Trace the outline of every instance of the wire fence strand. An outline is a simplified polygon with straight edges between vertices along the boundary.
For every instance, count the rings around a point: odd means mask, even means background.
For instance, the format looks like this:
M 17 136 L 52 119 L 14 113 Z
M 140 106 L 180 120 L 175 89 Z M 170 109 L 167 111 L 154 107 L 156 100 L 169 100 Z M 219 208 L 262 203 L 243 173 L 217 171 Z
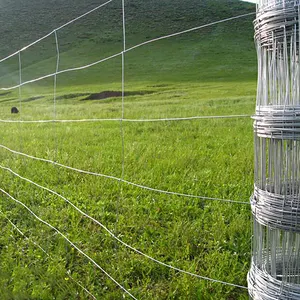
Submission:
M 100 5 L 99 5 L 85 13 L 77 17 L 58 27 L 53 30 L 35 41 L 27 45 L 15 52 L 1 59 L 0 58 L 0 63 L 4 62 L 5 61 L 10 58 L 14 57 L 15 56 L 19 54 L 17 53 L 24 51 L 29 48 L 40 42 L 50 36 L 55 32 L 73 23 L 99 9 L 105 6 L 115 0 L 110 0 L 106 2 Z
M 249 118 L 252 116 L 244 113 L 240 115 L 216 115 L 208 116 L 210 115 L 202 116 L 180 117 L 168 118 L 164 118 L 142 119 L 119 118 L 103 118 L 81 119 L 60 119 L 38 120 L 10 120 L 0 119 L 0 123 L 26 123 L 30 124 L 39 123 L 74 123 L 97 122 L 105 122 L 105 121 L 109 122 L 113 121 L 120 122 L 120 121 L 132 123 L 141 123 L 162 122 L 185 121 L 199 120 L 206 119 L 226 119 L 245 118 Z
M 212 22 L 202 25 L 185 30 L 181 31 L 171 34 L 152 39 L 149 40 L 131 47 L 126 49 L 126 52 L 128 52 L 145 45 L 150 44 L 155 42 L 173 37 L 178 36 L 195 31 L 208 27 L 238 19 L 243 18 L 257 14 L 254 12 L 250 12 L 252 13 L 243 14 L 236 16 L 231 17 L 216 21 Z
M 113 282 L 122 290 L 133 299 L 137 300 L 129 291 L 118 282 L 106 271 L 94 260 L 87 254 L 76 245 L 65 235 L 55 227 L 49 223 L 45 221 L 37 215 L 25 204 L 21 201 L 15 198 L 7 192 L 1 188 L 0 187 L 0 192 L 1 192 L 9 198 L 15 202 L 22 206 L 34 217 L 40 222 L 47 226 L 53 230 L 58 234 L 65 240 L 75 249 L 82 255 L 85 257 L 94 265 L 100 270 Z
M 7 91 L 13 90 L 29 84 L 33 83 L 49 78 L 62 74 L 75 71 L 86 69 L 96 65 L 114 58 L 122 55 L 122 52 L 118 52 L 120 53 L 117 53 L 108 57 L 101 59 L 89 64 L 83 66 L 77 67 L 61 70 L 57 72 L 51 73 L 31 80 L 25 81 L 24 81 L 20 84 L 13 86 L 5 88 L 0 88 L 0 90 Z
M 249 14 L 244 14 L 209 23 L 182 31 L 152 39 L 142 43 L 136 45 L 129 48 L 124 48 L 123 51 L 117 53 L 94 62 L 83 66 L 72 68 L 67 69 L 41 76 L 41 77 L 26 81 L 25 81 L 20 84 L 14 86 L 8 87 L 4 87 L 0 88 L 0 90 L 7 91 L 15 89 L 25 85 L 37 82 L 60 74 L 81 70 L 86 69 L 98 64 L 114 58 L 120 56 L 124 56 L 124 54 L 135 49 L 145 45 L 150 44 L 155 42 L 184 34 L 212 26 L 222 23 L 227 22 L 238 19 L 247 17 L 256 14 L 254 13 L 247 13 Z M 46 36 L 49 36 L 55 32 L 63 27 L 61 26 L 50 33 Z M 28 48 L 29 46 L 23 48 L 14 54 L 15 55 Z M 1 62 L 6 59 L 1 59 L 0 64 Z M 126 47 L 125 41 L 123 46 Z M 33 42 L 30 46 L 35 44 Z M 112 2 L 111 0 L 106 3 Z
M 95 176 L 101 177 L 118 181 L 120 181 L 126 184 L 146 190 L 163 194 L 176 196 L 192 198 L 204 200 L 218 201 L 226 203 L 231 203 L 249 205 L 251 204 L 247 201 L 237 201 L 230 199 L 226 199 L 210 197 L 194 195 L 191 194 L 181 193 L 154 188 L 139 184 L 130 181 L 114 176 L 84 170 L 65 165 L 48 159 L 40 158 L 24 153 L 11 149 L 1 144 L 0 143 L 0 148 L 4 149 L 14 154 L 19 155 L 35 160 L 48 163 L 67 169 L 80 173 Z
M 43 247 L 42 247 L 31 238 L 27 237 L 10 219 L 6 216 L 4 212 L 0 210 L 0 214 L 8 221 L 13 228 L 15 230 L 26 240 L 31 243 L 42 251 L 48 258 L 52 259 L 51 255 L 44 250 Z M 97 300 L 97 298 L 86 288 L 80 283 L 72 277 L 68 271 L 67 270 L 66 274 L 70 279 L 80 287 L 90 296 L 95 300 Z
M 237 287 L 241 287 L 240 285 L 236 285 L 231 283 L 225 282 L 207 277 L 199 275 L 195 273 L 189 272 L 184 270 L 165 263 L 154 258 L 146 254 L 134 247 L 130 245 L 123 241 L 119 238 L 103 224 L 101 222 L 84 212 L 68 199 L 60 194 L 49 188 L 43 186 L 29 179 L 22 176 L 11 169 L 0 165 L 0 169 L 4 170 L 9 172 L 20 179 L 25 181 L 36 186 L 37 187 L 42 189 L 60 198 L 66 202 L 74 208 L 74 209 L 87 218 L 91 220 L 98 225 L 103 229 L 113 238 L 127 248 L 140 255 L 154 262 L 171 269 L 178 271 L 178 272 L 188 274 L 188 275 L 213 282 L 220 283 L 228 285 Z

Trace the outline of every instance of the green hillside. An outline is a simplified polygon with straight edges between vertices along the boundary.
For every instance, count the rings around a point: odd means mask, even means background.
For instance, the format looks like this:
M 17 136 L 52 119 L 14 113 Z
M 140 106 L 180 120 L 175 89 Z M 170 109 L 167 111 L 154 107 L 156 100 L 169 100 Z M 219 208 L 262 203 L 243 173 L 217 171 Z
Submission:
M 233 16 L 253 11 L 255 6 L 236 0 L 194 0 L 182 1 L 156 0 L 146 1 L 130 0 L 125 2 L 125 6 L 128 46 L 149 38 L 170 33 Z M 0 8 L 2 13 L 1 24 L 2 31 L 0 43 L 1 47 L 1 57 L 19 49 L 72 19 L 107 1 L 86 1 L 74 0 L 71 5 L 67 1 L 53 0 L 45 1 L 35 0 L 27 1 L 7 0 L 0 3 Z M 98 46 L 103 42 L 120 41 L 122 32 L 122 16 L 121 1 L 112 1 L 111 3 L 88 16 L 66 30 L 74 35 L 69 37 L 68 41 L 62 41 L 65 46 L 71 41 L 76 42 L 74 37 L 84 40 L 88 40 Z M 232 23 L 227 27 L 221 26 L 222 30 L 237 34 L 242 33 L 247 35 L 247 39 L 251 40 L 251 19 Z M 207 29 L 206 32 L 219 31 L 214 29 Z
M 114 58 L 86 69 L 59 74 L 54 89 L 54 78 L 50 77 L 9 91 L 0 91 L 0 120 L 14 121 L 107 119 L 105 121 L 83 122 L 1 123 L 0 160 L 0 187 L 32 209 L 39 217 L 56 227 L 138 299 L 162 299 L 241 300 L 248 299 L 247 289 L 204 280 L 160 265 L 120 244 L 97 224 L 73 208 L 66 200 L 25 180 L 27 178 L 62 195 L 86 213 L 99 221 L 125 243 L 162 262 L 192 273 L 245 287 L 251 252 L 251 211 L 248 204 L 204 200 L 196 196 L 247 202 L 253 187 L 253 163 L 252 122 L 250 118 L 224 118 L 145 122 L 150 119 L 240 115 L 250 115 L 254 112 L 256 83 L 256 57 L 253 39 L 253 15 L 197 30 L 189 33 L 147 44 L 125 52 L 124 59 L 125 98 L 122 103 L 122 61 L 120 53 L 123 49 L 122 2 L 114 0 L 104 7 L 57 31 L 60 58 L 59 70 L 83 66 L 116 54 Z M 94 299 L 82 287 L 88 289 L 96 299 L 130 299 L 101 270 L 52 230 L 39 222 L 23 207 L 2 193 L 0 197 L 0 299 Z M 126 50 L 155 38 L 238 15 L 255 12 L 255 6 L 238 0 L 125 0 L 126 24 Z M 104 2 L 92 0 L 83 1 L 47 0 L 7 0 L 0 2 L 1 17 L 0 58 L 15 52 L 70 20 Z M 21 78 L 24 82 L 55 72 L 57 60 L 55 35 L 53 34 L 21 53 Z M 0 88 L 17 85 L 20 80 L 19 55 L 0 63 Z M 2 147 L 2 145 L 16 151 L 76 168 L 106 175 L 109 177 L 82 174 L 51 163 L 34 160 Z M 11 106 L 17 106 L 21 113 L 11 115 Z M 12 227 L 8 217 L 29 239 Z M 192 195 L 196 197 L 176 196 L 169 192 Z M 7 167 L 22 176 L 17 178 Z
M 142 47 L 127 53 L 126 66 L 127 81 L 148 80 L 181 81 L 183 77 L 188 81 L 242 80 L 255 79 L 255 54 L 253 50 L 253 44 L 252 17 L 210 27 L 188 34 Z M 235 0 L 226 1 L 212 0 L 166 1 L 143 1 L 131 0 L 126 2 L 126 47 L 128 48 L 153 38 L 245 13 L 253 12 L 255 6 Z M 120 52 L 123 46 L 121 1 L 114 1 L 75 23 L 58 31 L 59 46 L 61 52 L 60 69 L 81 66 Z M 96 5 L 95 1 L 73 1 L 71 6 L 65 1 L 10 1 L 2 8 L 3 16 L 1 23 L 2 32 L 0 43 L 0 53 L 2 57 L 11 53 L 30 43 L 63 24 L 67 21 L 87 11 Z M 48 73 L 54 72 L 56 51 L 54 34 L 50 37 L 22 53 L 23 80 L 25 81 Z M 120 57 L 101 66 L 101 70 L 90 71 L 88 76 L 75 76 L 71 79 L 61 78 L 61 84 L 70 84 L 93 83 L 119 81 L 119 71 Z M 1 74 L 15 71 L 14 76 L 9 76 L 8 83 L 12 78 L 17 78 L 18 57 L 1 65 Z M 156 67 L 163 63 L 163 68 Z M 177 77 L 178 73 L 185 76 Z

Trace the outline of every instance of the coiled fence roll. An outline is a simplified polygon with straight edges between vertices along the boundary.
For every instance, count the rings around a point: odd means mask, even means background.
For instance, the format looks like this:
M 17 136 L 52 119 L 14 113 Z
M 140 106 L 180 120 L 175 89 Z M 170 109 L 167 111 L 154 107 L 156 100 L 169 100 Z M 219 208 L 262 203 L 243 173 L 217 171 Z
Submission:
M 253 117 L 254 123 L 255 159 L 255 182 L 253 195 L 250 199 L 253 218 L 253 231 L 251 268 L 247 278 L 250 297 L 254 300 L 300 300 L 300 57 L 300 9 L 299 0 L 257 0 L 257 16 L 254 22 L 255 37 L 258 61 L 258 78 L 256 108 L 256 112 Z

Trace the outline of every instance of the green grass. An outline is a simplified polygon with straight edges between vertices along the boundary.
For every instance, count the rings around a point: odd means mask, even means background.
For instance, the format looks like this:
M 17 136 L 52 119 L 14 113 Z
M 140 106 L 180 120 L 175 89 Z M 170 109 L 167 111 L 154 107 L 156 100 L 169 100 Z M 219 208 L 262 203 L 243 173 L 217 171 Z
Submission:
M 188 194 L 247 202 L 252 191 L 253 167 L 252 122 L 250 118 L 202 119 L 182 121 L 140 122 L 135 123 L 112 121 L 73 123 L 1 123 L 1 144 L 19 151 L 81 169 L 101 173 L 153 188 Z M 196 274 L 244 286 L 251 256 L 251 211 L 249 205 L 228 203 L 165 194 L 147 190 L 111 179 L 86 175 L 14 154 L 0 148 L 0 165 L 8 167 L 21 175 L 58 192 L 105 225 L 126 243 L 163 262 Z M 147 45 L 125 54 L 125 90 L 132 93 L 124 99 L 124 117 L 128 119 L 147 119 L 244 114 L 250 115 L 255 111 L 256 63 L 250 17 Z M 0 198 L 0 225 L 0 299 L 89 299 L 89 297 L 68 275 L 78 281 L 99 299 L 120 299 L 128 297 L 98 269 L 82 256 L 57 234 L 33 218 L 24 208 L 3 195 Z M 139 299 L 248 299 L 247 290 L 204 280 L 166 268 L 124 247 L 93 222 L 83 216 L 61 199 L 14 176 L 7 171 L 0 170 L 1 187 L 28 206 L 39 216 L 60 230 L 135 296 Z M 121 91 L 121 56 L 85 70 L 62 74 L 57 77 L 56 105 L 54 109 L 53 78 L 24 86 L 20 91 L 0 92 L 0 120 L 33 120 L 105 118 L 118 119 L 122 117 L 122 101 L 120 97 L 97 100 L 85 100 L 91 94 L 106 91 Z M 126 1 L 127 29 L 127 48 L 154 37 L 255 10 L 255 6 L 233 0 L 185 1 Z M 122 38 L 120 2 L 113 2 L 104 9 L 58 32 L 61 53 L 60 70 L 89 63 L 122 50 Z M 10 0 L 5 8 L 3 38 L 7 42 L 6 31 L 12 36 L 22 32 L 20 39 L 10 40 L 11 44 L 2 43 L 0 53 L 6 55 L 95 5 L 93 2 L 74 1 L 74 6 L 60 1 L 31 1 L 26 5 Z M 54 71 L 56 62 L 54 36 L 22 53 L 22 80 L 26 81 Z M 18 57 L 0 64 L 0 86 L 19 84 Z M 4 216 L 8 217 L 33 241 L 44 248 L 49 255 L 15 231 Z M 21 112 L 18 116 L 9 114 L 11 106 L 17 106 Z

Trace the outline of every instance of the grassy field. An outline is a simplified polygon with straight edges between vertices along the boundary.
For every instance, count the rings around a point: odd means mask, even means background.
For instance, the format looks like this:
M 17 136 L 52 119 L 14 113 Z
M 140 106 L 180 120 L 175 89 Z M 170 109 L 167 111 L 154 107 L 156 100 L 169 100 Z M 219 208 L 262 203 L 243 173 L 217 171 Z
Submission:
M 247 290 L 194 277 L 160 265 L 129 249 L 114 239 L 100 226 L 77 211 L 63 199 L 12 174 L 7 167 L 22 176 L 58 193 L 104 225 L 123 241 L 142 252 L 165 263 L 195 274 L 239 285 L 246 286 L 246 275 L 249 268 L 251 243 L 251 213 L 249 204 L 231 203 L 168 194 L 139 187 L 130 183 L 170 192 L 247 202 L 252 191 L 253 179 L 253 157 L 252 122 L 250 118 L 209 118 L 177 121 L 139 122 L 119 121 L 120 118 L 141 120 L 203 116 L 250 115 L 254 112 L 256 81 L 256 62 L 251 21 L 254 15 L 143 46 L 125 54 L 125 98 L 116 97 L 122 90 L 122 61 L 120 56 L 87 69 L 58 75 L 56 93 L 53 77 L 26 85 L 20 89 L 0 92 L 0 119 L 10 121 L 104 119 L 110 120 L 93 122 L 1 123 L 0 162 L 0 188 L 25 204 L 41 218 L 57 228 L 138 299 L 248 299 Z M 130 299 L 111 280 L 54 231 L 34 218 L 24 207 L 2 194 L 0 198 L 0 299 L 93 299 L 78 284 L 84 286 L 98 299 Z M 232 0 L 144 1 L 126 1 L 127 48 L 156 37 L 233 16 L 255 11 L 254 5 Z M 113 1 L 104 8 L 59 31 L 60 70 L 84 65 L 123 51 L 121 1 Z M 15 51 L 70 19 L 98 5 L 95 1 L 76 1 L 71 5 L 61 1 L 31 1 L 25 5 L 15 0 L 10 0 L 0 6 L 4 12 L 3 31 L 0 53 L 2 57 Z M 56 46 L 53 34 L 39 44 L 21 53 L 22 82 L 54 72 L 56 67 Z M 17 56 L 0 64 L 0 88 L 19 84 L 19 62 Z M 38 161 L 7 150 L 1 146 L 76 168 L 115 177 L 110 178 L 79 173 L 44 161 Z M 11 116 L 10 109 L 13 105 L 21 109 L 19 114 Z M 29 239 L 13 228 L 8 217 Z M 113 91 L 116 96 L 107 98 L 101 96 Z M 19 35 L 19 39 L 10 38 Z

